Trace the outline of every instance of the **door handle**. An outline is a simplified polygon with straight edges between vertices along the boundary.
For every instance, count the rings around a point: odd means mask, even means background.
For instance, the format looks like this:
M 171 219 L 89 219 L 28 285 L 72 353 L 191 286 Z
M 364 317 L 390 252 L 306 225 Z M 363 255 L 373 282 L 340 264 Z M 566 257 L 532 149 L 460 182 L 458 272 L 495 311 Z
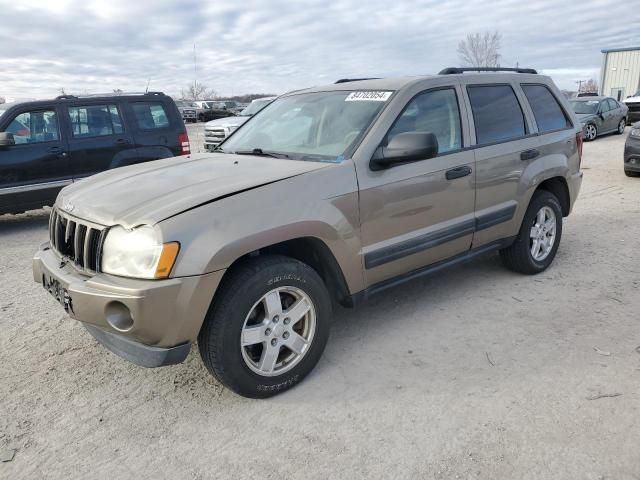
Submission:
M 64 148 L 60 147 L 50 147 L 48 151 L 51 155 L 55 155 L 56 157 L 61 158 L 67 157 L 67 152 L 62 149 Z
M 126 145 L 130 144 L 130 141 L 128 139 L 122 138 L 120 138 L 115 141 L 115 143 L 118 145 Z
M 451 180 L 464 177 L 470 175 L 472 171 L 471 167 L 467 166 L 461 166 L 446 171 L 445 176 L 447 180 Z
M 532 149 L 521 152 L 520 157 L 522 161 L 531 160 L 537 158 L 540 154 L 540 152 L 536 149 Z

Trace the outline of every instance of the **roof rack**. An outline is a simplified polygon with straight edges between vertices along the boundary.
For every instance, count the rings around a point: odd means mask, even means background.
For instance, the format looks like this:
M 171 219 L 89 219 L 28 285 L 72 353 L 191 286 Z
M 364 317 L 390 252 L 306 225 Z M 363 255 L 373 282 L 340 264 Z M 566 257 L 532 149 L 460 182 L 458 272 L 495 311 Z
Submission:
M 465 72 L 509 72 L 531 74 L 535 74 L 539 73 L 534 69 L 530 68 L 517 68 L 495 67 L 449 67 L 440 71 L 439 74 L 442 75 L 461 74 Z
M 162 92 L 156 91 L 151 91 L 147 92 L 120 92 L 100 93 L 80 95 L 72 95 L 70 94 L 60 95 L 56 97 L 56 100 L 61 100 L 83 98 L 108 97 L 115 96 L 140 96 L 144 95 L 151 96 L 162 96 L 166 95 Z
M 370 80 L 379 79 L 379 77 L 371 77 L 367 78 L 346 78 L 340 79 L 335 82 L 335 84 L 345 83 L 359 81 Z

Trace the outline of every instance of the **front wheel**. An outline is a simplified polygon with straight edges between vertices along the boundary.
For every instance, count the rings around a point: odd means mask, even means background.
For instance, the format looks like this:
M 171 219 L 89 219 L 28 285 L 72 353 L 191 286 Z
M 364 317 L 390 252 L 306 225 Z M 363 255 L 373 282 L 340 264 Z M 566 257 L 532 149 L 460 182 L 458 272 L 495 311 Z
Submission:
M 302 380 L 316 365 L 327 343 L 330 327 L 331 303 L 326 287 L 317 273 L 309 266 L 292 258 L 280 256 L 265 256 L 250 259 L 231 272 L 216 295 L 198 338 L 198 344 L 202 360 L 209 371 L 223 384 L 240 395 L 252 398 L 266 398 L 291 388 Z
M 597 129 L 595 125 L 591 123 L 587 125 L 586 126 L 584 130 L 584 139 L 587 141 L 592 141 L 596 139 L 597 135 Z
M 540 189 L 533 196 L 525 215 L 518 235 L 515 241 L 511 246 L 500 251 L 501 258 L 506 267 L 514 271 L 527 274 L 536 274 L 546 270 L 555 257 L 560 242 L 562 231 L 562 211 L 557 197 L 549 192 Z

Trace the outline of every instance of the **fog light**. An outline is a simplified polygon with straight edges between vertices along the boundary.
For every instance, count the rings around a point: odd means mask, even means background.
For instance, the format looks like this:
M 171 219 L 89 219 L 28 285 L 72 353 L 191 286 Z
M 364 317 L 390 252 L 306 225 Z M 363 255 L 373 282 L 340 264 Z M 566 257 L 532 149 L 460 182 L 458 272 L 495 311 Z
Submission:
M 115 301 L 109 303 L 105 308 L 105 314 L 107 322 L 116 330 L 123 332 L 130 330 L 133 326 L 134 321 L 132 319 L 130 311 L 127 306 L 120 302 Z

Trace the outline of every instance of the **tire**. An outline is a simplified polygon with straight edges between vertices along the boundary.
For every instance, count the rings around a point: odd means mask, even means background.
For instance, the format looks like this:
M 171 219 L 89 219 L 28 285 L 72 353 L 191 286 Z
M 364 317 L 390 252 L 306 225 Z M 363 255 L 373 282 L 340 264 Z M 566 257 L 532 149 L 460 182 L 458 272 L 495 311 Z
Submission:
M 626 176 L 629 177 L 640 177 L 640 172 L 633 171 L 625 169 L 624 171 Z
M 620 135 L 625 133 L 624 132 L 626 127 L 626 118 L 623 117 L 620 121 L 618 125 L 618 129 L 617 129 L 616 133 Z
M 514 271 L 530 275 L 540 273 L 547 269 L 555 257 L 562 236 L 562 212 L 560 204 L 556 196 L 544 190 L 539 190 L 534 193 L 525 215 L 519 232 L 514 243 L 510 246 L 500 251 L 501 258 L 505 266 Z M 542 254 L 547 244 L 539 244 L 541 256 L 535 259 L 532 251 L 534 247 L 534 240 L 531 235 L 538 224 L 539 214 L 543 209 L 549 216 L 552 211 L 554 216 L 554 231 L 553 242 L 544 256 Z M 541 236 L 549 239 L 549 232 L 537 229 Z
M 224 385 L 240 395 L 252 398 L 266 398 L 285 391 L 299 383 L 315 366 L 323 353 L 329 336 L 331 312 L 331 301 L 327 290 L 321 278 L 311 267 L 297 260 L 288 257 L 272 255 L 255 257 L 238 266 L 223 282 L 213 301 L 198 337 L 198 344 L 201 357 L 208 371 Z M 308 340 L 299 354 L 288 348 L 287 343 L 302 338 Z M 301 319 L 296 321 L 292 306 L 311 306 Z M 270 373 L 266 373 L 269 367 L 260 368 L 265 364 L 269 365 L 268 358 L 274 359 Z M 278 311 L 274 299 L 279 299 L 282 310 Z M 268 308 L 277 313 L 273 318 L 269 315 Z M 272 301 L 265 300 L 267 294 Z M 304 295 L 307 303 L 303 304 Z M 287 317 L 288 312 L 293 319 Z
M 591 123 L 590 123 L 585 126 L 585 127 L 583 135 L 585 141 L 592 141 L 596 139 L 598 134 L 597 128 L 595 124 Z

